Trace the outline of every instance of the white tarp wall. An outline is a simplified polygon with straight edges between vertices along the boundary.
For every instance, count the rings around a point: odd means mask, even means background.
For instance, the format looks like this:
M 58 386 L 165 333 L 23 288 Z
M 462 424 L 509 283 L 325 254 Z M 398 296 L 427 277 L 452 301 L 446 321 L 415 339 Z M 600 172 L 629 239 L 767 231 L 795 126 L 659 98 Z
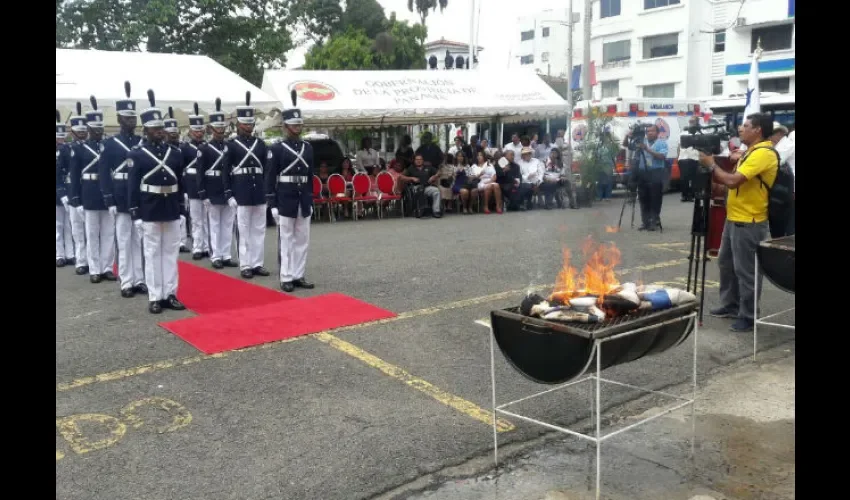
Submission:
M 221 98 L 223 111 L 235 118 L 235 106 L 244 105 L 246 91 L 251 91 L 251 102 L 256 108 L 258 117 L 267 116 L 280 109 L 279 101 L 208 57 L 193 55 L 84 50 L 56 49 L 56 105 L 65 121 L 73 114 L 76 102 L 82 103 L 84 113 L 91 108 L 89 97 L 95 95 L 99 109 L 103 109 L 106 127 L 118 126 L 114 108 L 116 100 L 125 99 L 124 82 L 129 81 L 131 85 L 131 98 L 135 99 L 139 111 L 149 107 L 147 89 L 154 90 L 157 107 L 166 113 L 169 106 L 173 106 L 175 117 L 181 126 L 188 126 L 187 114 L 193 114 L 193 104 L 197 102 L 203 116 L 215 110 L 215 98 Z
M 285 107 L 291 106 L 290 91 L 294 88 L 298 93 L 298 103 L 308 127 L 376 127 L 397 125 L 438 124 L 476 122 L 513 122 L 535 120 L 566 113 L 567 102 L 533 72 L 509 71 L 485 72 L 478 70 L 337 71 L 265 70 L 262 87 L 264 91 L 280 100 Z

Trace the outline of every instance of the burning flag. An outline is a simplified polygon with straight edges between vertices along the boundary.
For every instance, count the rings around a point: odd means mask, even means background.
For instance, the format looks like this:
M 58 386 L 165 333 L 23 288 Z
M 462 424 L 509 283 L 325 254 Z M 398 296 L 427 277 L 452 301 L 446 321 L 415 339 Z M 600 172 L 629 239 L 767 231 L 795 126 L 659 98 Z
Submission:
M 582 247 L 585 264 L 580 275 L 571 263 L 571 250 L 564 248 L 563 253 L 564 259 L 563 266 L 557 277 L 554 289 L 548 300 L 553 301 L 559 301 L 565 303 L 574 298 L 582 296 L 596 296 L 600 304 L 604 296 L 619 288 L 620 284 L 615 274 L 614 268 L 621 263 L 621 252 L 613 243 L 601 245 L 588 236 Z

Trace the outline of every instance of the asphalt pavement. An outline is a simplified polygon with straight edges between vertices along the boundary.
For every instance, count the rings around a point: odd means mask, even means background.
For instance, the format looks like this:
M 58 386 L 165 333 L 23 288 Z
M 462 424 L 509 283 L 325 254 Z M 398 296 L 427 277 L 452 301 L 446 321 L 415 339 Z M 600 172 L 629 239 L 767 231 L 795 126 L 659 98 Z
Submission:
M 397 490 L 399 498 L 416 492 L 403 486 L 444 469 L 490 454 L 493 444 L 488 329 L 473 323 L 494 309 L 517 305 L 527 289 L 554 284 L 565 245 L 578 254 L 585 237 L 614 242 L 622 253 L 622 281 L 662 282 L 684 288 L 692 207 L 671 194 L 664 197 L 663 232 L 645 233 L 630 228 L 628 208 L 621 232 L 608 233 L 605 226 L 617 226 L 622 198 L 588 208 L 485 215 L 449 215 L 441 219 L 393 219 L 313 224 L 307 277 L 317 285 L 313 291 L 296 291 L 298 297 L 340 292 L 400 314 L 394 319 L 206 357 L 156 323 L 193 315 L 188 311 L 149 315 L 145 298 L 122 299 L 116 283 L 91 284 L 68 268 L 57 269 L 57 401 L 57 498 L 70 499 L 361 499 Z M 728 332 L 729 321 L 707 318 L 700 332 L 699 376 L 752 355 L 752 335 Z M 612 377 L 659 388 L 689 381 L 691 349 L 682 346 L 653 358 L 612 369 Z M 505 401 L 542 389 L 518 375 L 497 352 L 496 371 L 500 395 Z M 566 425 L 586 417 L 587 409 L 553 397 L 534 407 L 539 416 Z M 539 427 L 500 420 L 499 445 L 527 443 L 543 433 Z M 766 283 L 761 307 L 768 313 L 792 307 L 795 299 Z M 760 350 L 793 342 L 794 333 L 764 326 L 759 335 Z M 705 307 L 716 306 L 717 263 L 709 263 Z M 274 228 L 268 228 L 266 267 L 276 268 Z M 610 391 L 609 407 L 637 397 L 626 389 Z M 252 280 L 256 284 L 278 289 L 277 276 Z M 238 269 L 216 270 L 237 277 Z M 793 312 L 784 320 L 793 324 Z

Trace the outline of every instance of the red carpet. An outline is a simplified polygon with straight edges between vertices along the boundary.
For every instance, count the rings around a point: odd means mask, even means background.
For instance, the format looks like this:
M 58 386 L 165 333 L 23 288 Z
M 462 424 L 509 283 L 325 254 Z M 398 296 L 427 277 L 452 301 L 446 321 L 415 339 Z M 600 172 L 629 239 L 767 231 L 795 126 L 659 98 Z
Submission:
M 190 310 L 201 315 L 205 315 L 240 309 L 260 306 L 285 301 L 295 300 L 296 297 L 268 288 L 250 283 L 242 279 L 231 277 L 215 270 L 202 267 L 183 261 L 179 261 L 179 275 L 178 298 Z
M 237 309 L 232 307 L 222 312 L 173 321 L 159 324 L 206 354 L 212 354 L 277 341 L 330 329 L 354 325 L 376 320 L 395 317 L 395 313 L 388 311 L 339 293 L 294 300 L 285 300 L 274 303 Z M 246 293 L 257 293 L 231 289 L 239 284 L 272 292 L 260 286 L 245 284 L 238 281 L 232 285 L 229 296 Z M 193 279 L 183 274 L 184 268 L 180 268 L 180 297 L 183 301 L 184 283 L 191 283 Z M 186 267 L 207 271 L 188 264 Z M 236 301 L 243 304 L 243 296 Z M 288 299 L 295 298 L 275 293 Z M 214 304 L 211 300 L 203 305 Z

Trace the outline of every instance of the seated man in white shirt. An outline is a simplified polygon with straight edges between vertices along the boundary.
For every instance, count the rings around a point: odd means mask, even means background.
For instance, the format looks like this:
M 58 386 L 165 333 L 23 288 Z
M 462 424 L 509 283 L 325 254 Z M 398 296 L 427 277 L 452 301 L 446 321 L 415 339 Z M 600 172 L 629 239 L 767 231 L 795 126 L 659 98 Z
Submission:
M 372 142 L 370 138 L 364 137 L 361 141 L 361 149 L 356 152 L 355 158 L 356 162 L 355 169 L 359 172 L 365 172 L 371 175 L 376 175 L 372 173 L 376 171 L 380 161 L 378 152 L 372 148 Z
M 519 134 L 512 134 L 512 141 L 504 145 L 503 149 L 503 153 L 509 150 L 514 151 L 514 155 L 517 159 L 520 157 L 521 151 L 523 147 L 521 143 Z
M 521 203 L 525 202 L 526 209 L 533 209 L 532 199 L 538 194 L 540 186 L 543 181 L 545 168 L 544 164 L 537 159 L 533 157 L 534 152 L 532 148 L 528 147 L 524 147 L 521 151 L 521 155 L 520 160 L 516 162 L 520 166 L 521 180 L 518 197 Z

